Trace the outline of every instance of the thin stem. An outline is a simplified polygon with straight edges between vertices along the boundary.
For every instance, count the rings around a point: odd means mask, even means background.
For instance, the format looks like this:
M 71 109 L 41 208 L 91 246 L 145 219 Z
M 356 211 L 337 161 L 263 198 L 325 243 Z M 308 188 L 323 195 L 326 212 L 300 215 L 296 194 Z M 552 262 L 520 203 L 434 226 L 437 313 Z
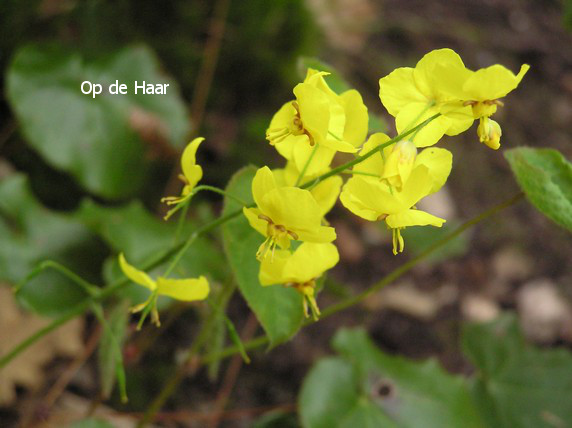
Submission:
M 299 185 L 303 179 L 309 166 L 315 155 L 318 149 L 318 144 L 315 144 L 313 149 L 311 153 L 303 167 L 303 168 L 298 177 L 295 183 L 295 187 L 299 186 Z
M 231 199 L 243 206 L 247 206 L 249 204 L 247 203 L 241 199 L 231 194 L 230 194 L 224 190 L 213 186 L 207 185 L 199 185 L 193 189 L 193 194 L 195 194 L 199 192 L 199 191 L 206 190 L 222 195 Z
M 334 314 L 357 304 L 361 302 L 371 294 L 376 292 L 387 286 L 406 273 L 431 254 L 471 227 L 507 208 L 515 204 L 523 198 L 524 194 L 520 192 L 507 200 L 491 208 L 467 221 L 449 234 L 431 245 L 424 251 L 385 276 L 380 280 L 359 294 L 344 299 L 338 303 L 330 306 L 323 310 L 320 317 L 317 321 L 310 319 L 303 323 L 303 327 L 309 325 L 324 319 Z M 231 346 L 218 352 L 205 355 L 201 359 L 201 364 L 208 364 L 233 355 L 239 352 L 238 346 Z M 250 350 L 263 346 L 269 342 L 268 336 L 264 335 L 256 338 L 244 344 L 244 350 Z
M 175 232 L 174 241 L 175 244 L 179 242 L 179 239 L 182 232 L 187 215 L 190 204 L 190 202 L 191 198 L 188 198 L 184 203 L 184 205 L 183 210 L 179 217 L 177 225 L 177 228 Z
M 89 283 L 71 270 L 57 262 L 50 260 L 46 260 L 39 263 L 26 278 L 15 287 L 14 287 L 13 291 L 16 295 L 24 285 L 26 283 L 40 274 L 45 270 L 50 269 L 56 270 L 76 284 L 92 297 L 95 297 L 101 291 L 98 287 Z
M 400 141 L 417 130 L 422 128 L 441 115 L 440 113 L 437 113 L 413 128 L 400 134 L 375 148 L 364 154 L 335 168 L 334 168 L 318 177 L 314 180 L 312 180 L 299 187 L 306 188 L 313 187 L 322 181 L 332 176 L 336 175 L 349 168 L 362 162 L 377 153 L 381 151 L 386 147 L 396 143 Z
M 129 279 L 125 278 L 109 285 L 109 286 L 101 291 L 95 299 L 87 299 L 76 306 L 67 313 L 52 321 L 52 323 L 30 336 L 19 344 L 8 353 L 0 358 L 0 369 L 8 364 L 11 360 L 46 334 L 86 311 L 90 306 L 93 300 L 102 301 L 110 297 L 119 289 L 129 283 Z M 161 264 L 175 255 L 176 258 L 167 271 L 172 271 L 195 239 L 199 236 L 210 231 L 241 214 L 242 207 L 205 225 L 193 233 L 184 244 L 177 244 L 162 253 L 147 265 L 143 266 L 143 270 L 149 270 Z M 363 155 L 356 158 L 325 173 L 313 180 L 302 185 L 301 188 L 308 188 L 357 164 L 372 156 L 384 148 L 401 140 L 413 132 L 425 126 L 441 114 L 437 113 L 415 127 L 401 134 Z M 245 343 L 245 349 L 247 350 L 261 345 L 251 346 Z M 266 343 L 268 339 L 262 337 L 263 341 L 261 344 Z M 247 207 L 255 206 L 252 204 Z

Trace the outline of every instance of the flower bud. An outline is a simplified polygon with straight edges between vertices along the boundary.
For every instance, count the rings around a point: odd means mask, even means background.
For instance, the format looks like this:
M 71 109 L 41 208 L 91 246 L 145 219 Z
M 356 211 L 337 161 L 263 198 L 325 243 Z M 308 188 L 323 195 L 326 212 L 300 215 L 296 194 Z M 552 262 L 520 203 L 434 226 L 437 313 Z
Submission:
M 400 141 L 394 145 L 393 149 L 385 161 L 383 174 L 381 178 L 386 180 L 393 186 L 400 190 L 409 177 L 410 174 L 414 165 L 417 153 L 417 149 L 414 143 L 408 140 Z
M 502 132 L 500 125 L 495 121 L 487 117 L 481 117 L 479 125 L 477 129 L 477 133 L 479 137 L 480 142 L 483 143 L 493 150 L 498 150 L 500 147 L 500 139 Z

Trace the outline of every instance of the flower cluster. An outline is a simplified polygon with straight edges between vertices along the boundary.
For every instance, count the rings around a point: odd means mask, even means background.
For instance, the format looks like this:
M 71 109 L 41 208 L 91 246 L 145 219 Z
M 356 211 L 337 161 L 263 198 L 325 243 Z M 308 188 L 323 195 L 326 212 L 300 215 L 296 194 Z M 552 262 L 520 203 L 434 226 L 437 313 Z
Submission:
M 309 69 L 303 82 L 295 86 L 293 93 L 295 98 L 283 105 L 273 117 L 266 134 L 267 141 L 286 159 L 286 168 L 272 171 L 267 167 L 259 169 L 252 183 L 252 191 L 256 207 L 245 207 L 243 211 L 251 226 L 265 237 L 255 257 L 261 261 L 259 279 L 262 286 L 277 284 L 294 287 L 303 295 L 306 315 L 310 307 L 315 318 L 320 314 L 315 299 L 316 279 L 338 262 L 339 256 L 334 243 L 336 233 L 324 217 L 339 197 L 343 206 L 356 215 L 366 220 L 384 222 L 392 232 L 394 255 L 404 250 L 404 241 L 400 231 L 409 226 L 441 226 L 446 220 L 416 208 L 416 204 L 423 198 L 438 191 L 445 183 L 452 169 L 452 154 L 447 149 L 432 147 L 445 135 L 456 135 L 468 129 L 475 120 L 480 120 L 477 130 L 479 141 L 494 149 L 500 148 L 501 127 L 491 117 L 502 104 L 500 99 L 516 88 L 529 67 L 524 64 L 517 76 L 499 64 L 476 71 L 467 70 L 458 54 L 449 49 L 439 49 L 426 54 L 414 68 L 399 68 L 380 80 L 380 99 L 390 114 L 395 117 L 397 132 L 408 137 L 392 139 L 383 133 L 372 134 L 366 141 L 368 130 L 368 113 L 360 94 L 353 89 L 337 95 L 327 84 L 327 73 Z M 336 152 L 359 153 L 346 183 L 337 175 L 323 181 L 319 178 L 329 171 Z
M 304 80 L 293 88 L 294 99 L 284 104 L 273 117 L 266 133 L 266 139 L 286 161 L 284 168 L 271 170 L 267 165 L 257 171 L 252 182 L 252 193 L 255 205 L 242 208 L 249 225 L 264 237 L 255 256 L 260 261 L 259 280 L 262 287 L 279 284 L 296 289 L 301 294 L 305 315 L 317 318 L 320 314 L 316 299 L 316 281 L 339 262 L 339 255 L 335 245 L 336 233 L 325 218 L 338 199 L 352 213 L 368 221 L 383 222 L 392 233 L 394 255 L 402 252 L 405 244 L 400 231 L 409 226 L 442 226 L 446 220 L 416 208 L 420 200 L 437 191 L 445 184 L 452 168 L 452 153 L 445 149 L 433 147 L 444 135 L 455 136 L 466 130 L 478 119 L 477 133 L 480 142 L 495 150 L 500 147 L 501 127 L 491 117 L 503 103 L 500 99 L 516 88 L 529 67 L 523 64 L 517 76 L 499 64 L 475 71 L 467 69 L 459 56 L 451 49 L 439 49 L 426 54 L 414 68 L 398 68 L 379 81 L 381 103 L 395 119 L 395 126 L 399 135 L 393 139 L 382 133 L 368 134 L 368 111 L 359 93 L 353 89 L 338 94 L 329 87 L 326 72 L 309 69 Z M 209 290 L 204 277 L 175 284 L 161 277 L 156 283 L 135 273 L 123 259 L 120 264 L 130 278 L 154 291 L 154 295 L 164 293 L 183 300 L 204 298 Z M 184 187 L 181 196 L 164 198 L 166 204 L 177 204 L 169 215 L 191 198 L 202 175 L 202 168 L 195 163 L 195 153 L 202 139 L 195 139 L 184 151 L 182 161 Z M 333 171 L 331 165 L 338 151 L 355 156 L 353 160 Z M 349 173 L 350 177 L 344 184 L 339 172 Z M 181 295 L 174 287 L 191 287 Z

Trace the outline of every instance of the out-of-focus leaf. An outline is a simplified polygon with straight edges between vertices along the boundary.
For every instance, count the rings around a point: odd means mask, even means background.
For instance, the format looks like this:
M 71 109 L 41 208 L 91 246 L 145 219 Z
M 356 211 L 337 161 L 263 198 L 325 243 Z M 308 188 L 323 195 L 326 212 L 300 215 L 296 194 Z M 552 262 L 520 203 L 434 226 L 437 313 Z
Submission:
M 433 361 L 418 363 L 385 354 L 375 347 L 364 331 L 359 330 L 342 330 L 336 334 L 333 344 L 342 357 L 324 359 L 316 365 L 305 380 L 299 399 L 300 413 L 305 427 L 376 427 L 381 426 L 394 427 L 481 427 L 482 423 L 477 413 L 463 379 L 446 373 Z
M 35 199 L 24 176 L 14 175 L 0 182 L 0 279 L 14 285 L 22 282 L 38 263 L 46 259 L 57 261 L 73 269 L 78 266 L 82 268 L 86 258 L 91 260 L 89 242 L 92 236 L 82 224 L 70 216 L 49 211 Z M 27 308 L 45 316 L 55 316 L 68 310 L 86 297 L 86 293 L 82 289 L 58 272 L 51 270 L 47 270 L 40 275 L 24 283 L 18 292 L 18 299 Z
M 145 166 L 143 140 L 154 145 L 154 150 L 164 150 L 166 145 L 180 146 L 184 144 L 189 128 L 186 112 L 175 83 L 161 74 L 157 59 L 151 51 L 143 46 L 125 48 L 101 58 L 87 58 L 76 52 L 52 45 L 29 45 L 19 50 L 9 68 L 7 75 L 7 89 L 8 99 L 17 116 L 28 142 L 52 165 L 71 174 L 88 190 L 108 198 L 117 198 L 131 194 L 142 185 L 145 174 Z M 134 94 L 135 82 L 168 83 L 169 87 L 164 95 Z M 94 98 L 81 92 L 81 85 L 85 81 L 103 85 L 103 92 Z M 113 95 L 108 92 L 109 85 L 117 80 L 127 85 L 127 95 Z
M 138 267 L 148 262 L 173 245 L 177 226 L 176 221 L 167 222 L 152 215 L 138 201 L 119 207 L 103 207 L 91 201 L 84 201 L 77 215 L 85 224 L 102 237 L 116 253 L 123 252 L 129 262 Z M 222 255 L 222 250 L 218 250 L 211 241 L 205 237 L 201 237 L 195 240 L 172 273 L 172 277 L 187 278 L 205 275 L 217 280 L 224 280 L 227 273 Z M 117 262 L 117 257 L 113 256 L 106 264 L 105 279 L 110 282 L 123 277 Z M 134 302 L 142 302 L 148 295 L 148 290 L 134 284 L 122 292 Z M 188 237 L 197 226 L 194 222 L 187 220 L 181 234 L 183 238 Z M 151 275 L 159 275 L 166 269 L 168 261 L 151 271 Z M 160 296 L 159 302 L 171 301 L 166 296 Z
M 261 324 L 270 339 L 271 345 L 292 337 L 300 327 L 303 319 L 302 298 L 294 289 L 277 286 L 262 287 L 258 281 L 259 263 L 255 256 L 258 248 L 264 238 L 250 226 L 245 216 L 241 215 L 226 223 L 223 227 L 223 233 L 225 249 L 236 278 L 240 291 Z M 247 167 L 235 173 L 225 191 L 249 203 L 252 203 L 251 183 L 256 171 L 255 167 Z M 231 212 L 240 208 L 238 203 L 226 197 L 223 215 Z
M 402 234 L 406 244 L 406 248 L 415 256 L 420 254 L 437 241 L 445 237 L 461 225 L 459 221 L 450 220 L 441 227 L 409 227 L 403 230 Z M 435 263 L 463 255 L 468 250 L 469 244 L 469 232 L 464 232 L 450 241 L 440 248 L 429 255 L 425 260 Z
M 295 416 L 295 415 L 277 411 L 266 414 L 259 418 L 253 423 L 252 428 L 297 428 L 300 426 Z
M 85 420 L 78 421 L 70 425 L 69 428 L 115 428 L 112 424 L 106 421 L 99 419 L 94 418 L 84 419 Z
M 118 352 L 120 352 L 126 335 L 129 316 L 128 306 L 124 300 L 113 307 L 108 316 L 107 323 L 110 329 L 104 328 L 98 351 L 99 365 L 99 376 L 100 380 L 102 397 L 106 399 L 110 397 L 116 380 L 117 366 L 121 362 L 118 358 Z
M 559 151 L 552 149 L 540 149 L 521 147 L 506 151 L 505 156 L 509 163 L 518 183 L 526 195 L 528 199 L 538 210 L 561 226 L 572 232 L 572 164 L 565 159 Z
M 526 344 L 514 316 L 506 315 L 491 323 L 483 324 L 469 324 L 463 330 L 463 349 L 480 372 L 475 378 L 473 391 L 476 399 L 490 427 L 569 427 L 572 417 L 572 354 L 564 349 L 537 349 Z

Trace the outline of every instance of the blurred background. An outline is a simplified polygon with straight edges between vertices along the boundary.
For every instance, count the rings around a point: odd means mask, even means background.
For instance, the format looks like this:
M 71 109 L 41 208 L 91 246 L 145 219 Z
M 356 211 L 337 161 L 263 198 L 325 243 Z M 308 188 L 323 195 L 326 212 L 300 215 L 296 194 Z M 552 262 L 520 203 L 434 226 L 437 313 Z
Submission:
M 509 0 L 464 1 L 378 0 L 216 0 L 212 1 L 88 0 L 2 0 L 0 9 L 0 350 L 2 354 L 84 296 L 55 272 L 31 281 L 16 303 L 8 287 L 21 281 L 38 262 L 47 258 L 60 261 L 96 284 L 118 277 L 115 255 L 123 250 L 140 264 L 166 245 L 173 228 L 162 222 L 161 196 L 178 194 L 179 153 L 192 136 L 206 137 L 197 157 L 204 170 L 203 183 L 223 188 L 235 171 L 248 164 L 281 167 L 284 162 L 265 141 L 265 131 L 274 112 L 292 97 L 292 87 L 304 78 L 306 65 L 327 64 L 361 93 L 375 121 L 369 127 L 395 135 L 393 122 L 378 99 L 378 80 L 399 66 L 413 66 L 429 50 L 448 46 L 458 52 L 471 70 L 499 63 L 516 72 L 524 62 L 532 68 L 495 117 L 504 130 L 499 153 L 478 143 L 475 126 L 459 137 L 445 137 L 440 144 L 453 152 L 454 167 L 447 186 L 422 207 L 449 220 L 443 230 L 407 230 L 405 252 L 395 258 L 391 253 L 391 234 L 378 225 L 365 222 L 336 206 L 329 218 L 337 230 L 341 262 L 329 278 L 319 299 L 321 307 L 367 287 L 459 224 L 519 192 L 502 150 L 518 146 L 551 147 L 572 160 L 572 2 Z M 379 347 L 387 352 L 417 359 L 436 357 L 449 372 L 468 374 L 473 370 L 458 348 L 461 321 L 489 321 L 505 310 L 516 311 L 527 340 L 540 346 L 572 345 L 572 241 L 569 235 L 523 201 L 466 233 L 397 282 L 358 306 L 301 331 L 292 341 L 269 352 L 252 353 L 253 363 L 242 367 L 233 360 L 215 364 L 186 381 L 168 403 L 162 423 L 176 427 L 178 410 L 186 412 L 185 426 L 206 426 L 202 415 L 218 411 L 214 420 L 222 426 L 247 426 L 270 409 L 292 414 L 303 377 L 317 359 L 330 353 L 329 339 L 340 326 L 365 325 Z M 83 415 L 98 402 L 97 323 L 89 316 L 70 324 L 0 374 L 0 426 L 46 423 L 57 427 Z M 160 333 L 150 325 L 138 333 L 128 324 L 124 348 L 130 400 L 125 406 L 114 393 L 98 407 L 121 421 L 144 410 L 195 333 L 202 311 L 167 304 Z M 217 234 L 202 240 L 188 256 L 189 272 L 207 270 L 215 284 L 233 281 Z M 170 82 L 167 95 L 86 96 L 80 93 L 81 82 L 113 83 L 126 81 Z M 188 230 L 217 216 L 222 206 L 219 197 L 201 194 L 193 201 Z M 244 301 L 237 293 L 230 298 L 229 313 L 242 334 L 251 337 L 260 332 Z M 70 370 L 70 362 L 81 362 L 69 381 L 55 386 Z M 225 343 L 220 333 L 210 346 L 216 351 Z

